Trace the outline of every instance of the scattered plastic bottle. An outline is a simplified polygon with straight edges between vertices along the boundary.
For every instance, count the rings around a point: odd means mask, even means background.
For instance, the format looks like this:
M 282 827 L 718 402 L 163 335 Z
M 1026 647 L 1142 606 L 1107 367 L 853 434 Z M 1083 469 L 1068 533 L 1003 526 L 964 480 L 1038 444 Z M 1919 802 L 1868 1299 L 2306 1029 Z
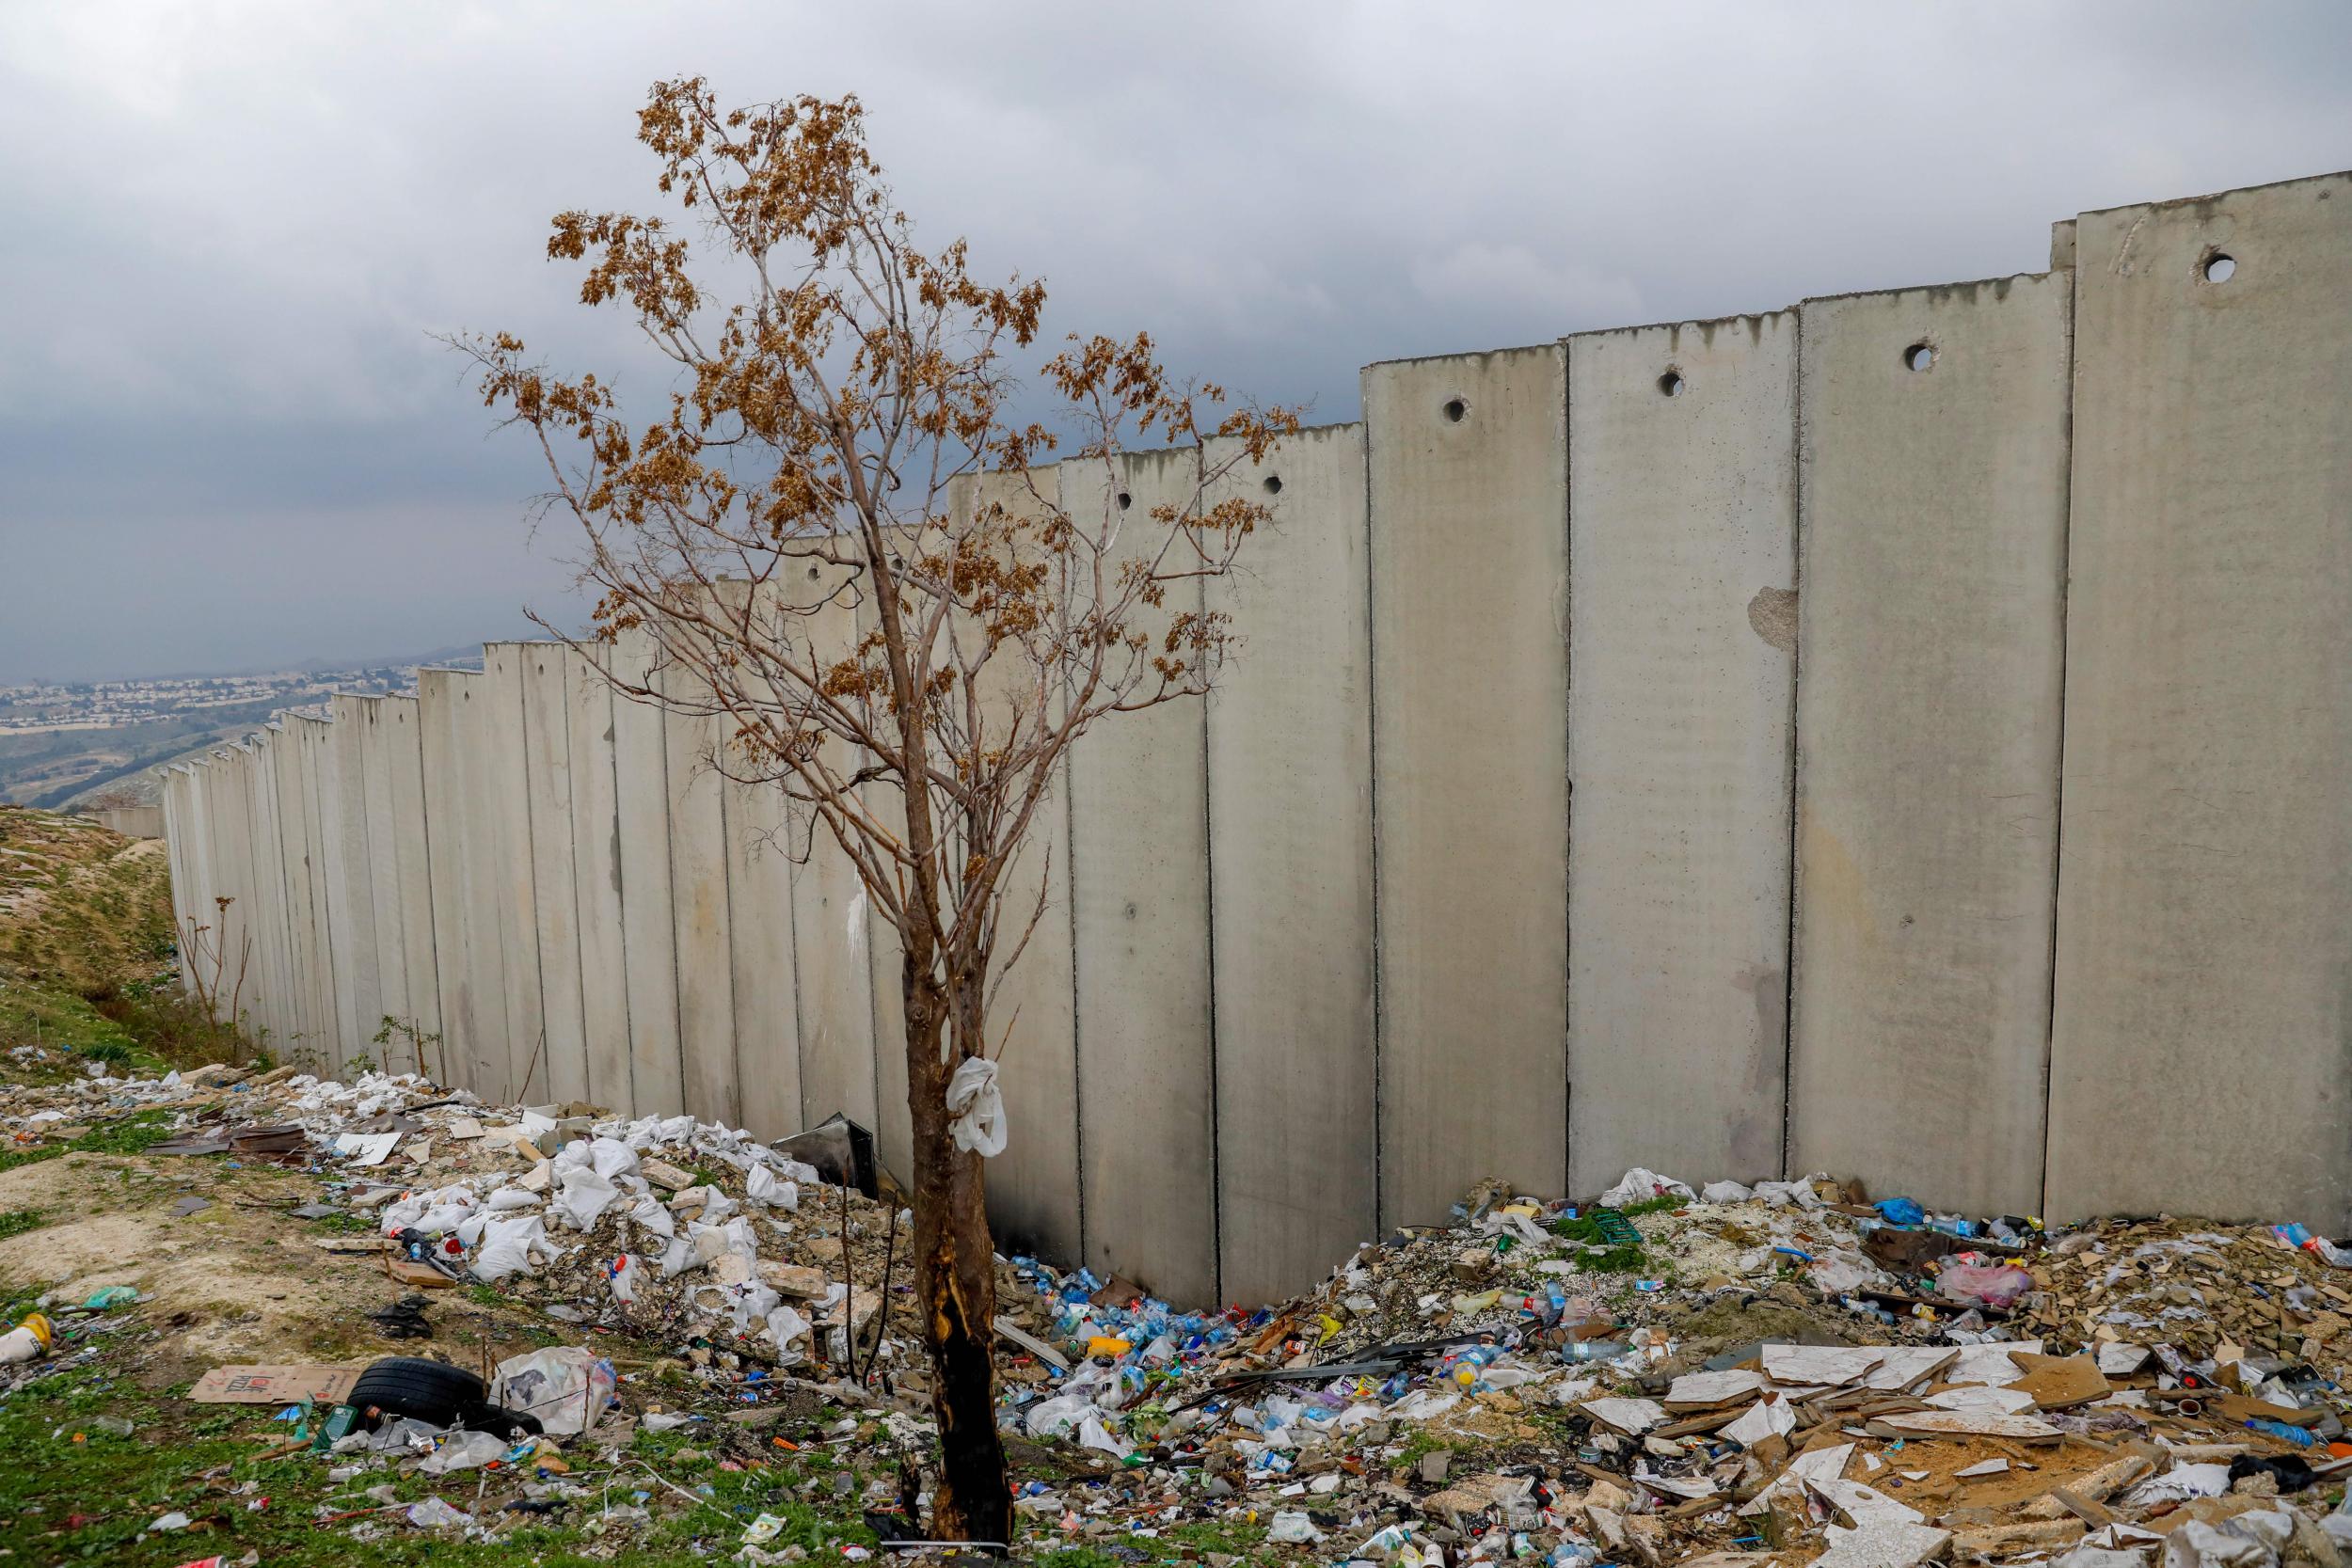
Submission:
M 2257 1418 L 2244 1422 L 2248 1429 L 2284 1440 L 2299 1448 L 2311 1448 L 2317 1440 L 2312 1433 L 2302 1428 L 2270 1418 Z

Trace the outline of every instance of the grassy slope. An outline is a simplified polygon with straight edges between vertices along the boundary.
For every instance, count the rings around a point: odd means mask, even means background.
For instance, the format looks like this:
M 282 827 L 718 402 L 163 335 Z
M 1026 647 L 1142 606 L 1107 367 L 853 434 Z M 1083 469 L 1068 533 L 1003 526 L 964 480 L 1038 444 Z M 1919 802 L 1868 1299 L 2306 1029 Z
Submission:
M 81 818 L 0 804 L 0 1054 L 34 1047 L 12 1063 L 16 1073 L 71 1070 L 76 1056 L 157 1069 L 242 1058 L 250 1053 L 233 1030 L 217 1025 L 187 1004 L 177 981 L 167 853 L 159 842 L 128 840 Z

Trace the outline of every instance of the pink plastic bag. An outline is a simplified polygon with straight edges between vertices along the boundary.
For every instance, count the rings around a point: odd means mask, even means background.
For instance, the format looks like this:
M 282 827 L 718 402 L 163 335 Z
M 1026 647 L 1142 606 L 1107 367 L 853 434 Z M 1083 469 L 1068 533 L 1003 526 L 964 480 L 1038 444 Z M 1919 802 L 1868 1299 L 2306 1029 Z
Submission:
M 1994 1265 L 1955 1263 L 1947 1265 L 1938 1275 L 1938 1293 L 1956 1301 L 2007 1308 L 2034 1286 L 2031 1275 L 2023 1268 L 2008 1264 Z

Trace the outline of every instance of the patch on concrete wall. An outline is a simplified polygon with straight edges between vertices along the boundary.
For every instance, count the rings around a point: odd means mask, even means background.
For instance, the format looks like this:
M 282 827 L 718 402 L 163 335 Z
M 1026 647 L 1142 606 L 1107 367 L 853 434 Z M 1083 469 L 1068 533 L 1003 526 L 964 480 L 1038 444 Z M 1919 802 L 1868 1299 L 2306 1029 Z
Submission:
M 1796 650 L 1798 624 L 1798 590 L 1767 587 L 1758 590 L 1747 606 L 1747 615 L 1751 626 L 1761 639 L 1776 649 L 1793 655 Z

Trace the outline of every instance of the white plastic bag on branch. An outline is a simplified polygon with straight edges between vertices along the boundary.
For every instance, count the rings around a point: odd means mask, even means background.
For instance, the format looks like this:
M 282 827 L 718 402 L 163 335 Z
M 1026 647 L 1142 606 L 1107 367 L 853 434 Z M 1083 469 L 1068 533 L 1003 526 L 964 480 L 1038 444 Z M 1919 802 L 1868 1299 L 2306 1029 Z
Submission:
M 952 1136 L 958 1148 L 979 1153 L 984 1158 L 993 1157 L 1006 1148 L 1008 1134 L 1005 1106 L 996 1083 L 998 1064 L 977 1056 L 964 1060 L 951 1079 L 946 1095 Z

